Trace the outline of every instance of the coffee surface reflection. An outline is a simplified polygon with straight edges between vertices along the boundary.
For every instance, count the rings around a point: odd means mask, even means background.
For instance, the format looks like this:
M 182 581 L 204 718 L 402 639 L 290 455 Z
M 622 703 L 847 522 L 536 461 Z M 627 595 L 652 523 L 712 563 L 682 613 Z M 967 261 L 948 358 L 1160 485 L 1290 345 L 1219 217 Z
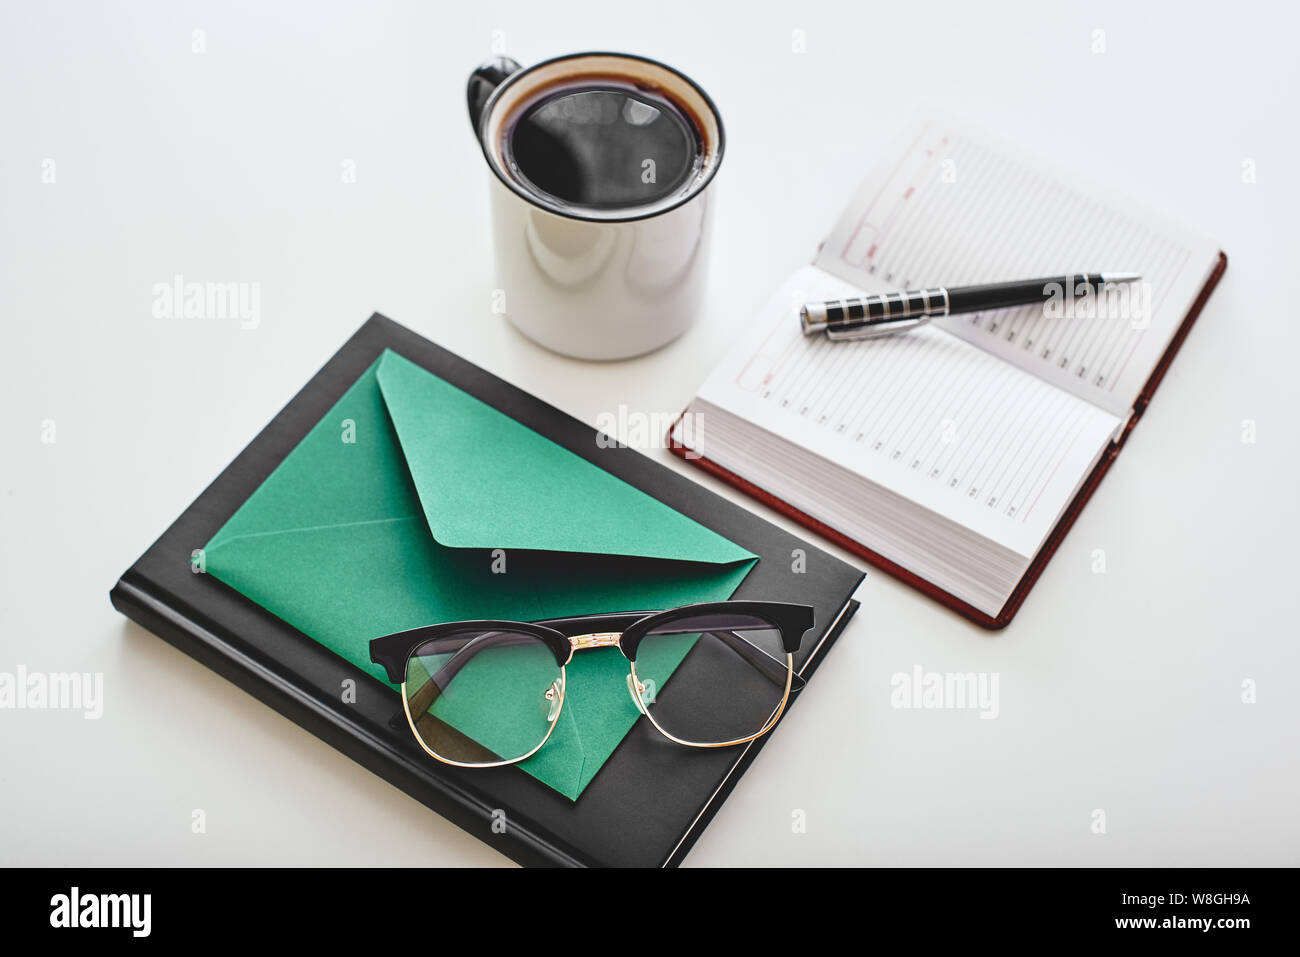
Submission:
M 573 206 L 595 209 L 614 209 L 652 204 L 681 190 L 697 172 L 703 151 L 693 127 L 668 100 L 636 88 L 585 83 L 550 94 L 522 112 L 506 135 L 505 161 L 513 174 L 525 185 Z

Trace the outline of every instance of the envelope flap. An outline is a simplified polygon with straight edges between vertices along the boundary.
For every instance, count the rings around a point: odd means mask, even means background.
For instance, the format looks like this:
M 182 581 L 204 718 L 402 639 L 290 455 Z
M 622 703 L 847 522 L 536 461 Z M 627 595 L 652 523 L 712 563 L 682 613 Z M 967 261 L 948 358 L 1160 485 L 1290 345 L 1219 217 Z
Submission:
M 756 556 L 631 485 L 395 353 L 386 350 L 379 363 L 376 378 L 431 532 L 437 543 L 448 547 L 518 549 L 619 555 L 723 564 L 752 559 Z

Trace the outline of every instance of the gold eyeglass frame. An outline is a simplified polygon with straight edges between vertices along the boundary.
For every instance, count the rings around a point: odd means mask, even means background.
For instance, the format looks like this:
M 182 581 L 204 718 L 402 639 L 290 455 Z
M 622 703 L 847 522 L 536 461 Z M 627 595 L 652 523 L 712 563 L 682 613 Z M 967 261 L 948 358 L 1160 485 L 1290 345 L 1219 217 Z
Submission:
M 549 740 L 558 724 L 563 708 L 567 682 L 566 667 L 577 651 L 606 647 L 620 647 L 621 632 L 597 632 L 569 637 L 571 646 L 568 660 L 560 668 L 559 691 L 559 704 L 545 736 L 532 750 L 519 757 L 495 762 L 475 763 L 457 761 L 440 755 L 428 747 L 417 727 L 411 711 L 406 679 L 401 682 L 401 700 L 408 724 L 416 741 L 429 756 L 446 765 L 467 768 L 490 768 L 507 766 L 523 762 L 537 753 Z M 773 728 L 783 713 L 789 700 L 794 676 L 793 653 L 786 652 L 786 679 L 781 700 L 772 714 L 759 731 L 747 736 L 723 742 L 692 742 L 677 737 L 663 728 L 651 713 L 651 709 L 644 700 L 645 686 L 636 674 L 635 661 L 629 658 L 629 674 L 638 709 L 659 733 L 669 740 L 681 746 L 706 749 L 731 747 L 751 742 L 764 735 Z

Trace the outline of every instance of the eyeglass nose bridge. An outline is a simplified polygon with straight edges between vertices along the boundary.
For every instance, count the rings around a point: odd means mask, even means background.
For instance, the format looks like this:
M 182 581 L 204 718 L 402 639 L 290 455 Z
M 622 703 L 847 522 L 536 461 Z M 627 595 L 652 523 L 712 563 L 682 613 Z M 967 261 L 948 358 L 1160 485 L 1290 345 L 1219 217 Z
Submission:
M 571 649 L 568 661 L 571 661 L 574 653 L 579 650 L 606 647 L 618 647 L 623 633 L 619 632 L 597 632 L 570 637 Z

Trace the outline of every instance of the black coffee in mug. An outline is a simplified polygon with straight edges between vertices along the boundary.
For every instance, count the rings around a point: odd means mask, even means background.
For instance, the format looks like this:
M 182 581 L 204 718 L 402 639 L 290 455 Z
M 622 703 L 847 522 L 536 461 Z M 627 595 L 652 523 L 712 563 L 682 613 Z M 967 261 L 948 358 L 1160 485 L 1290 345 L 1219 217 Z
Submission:
M 698 173 L 704 154 L 700 134 L 669 98 L 628 84 L 587 80 L 552 89 L 520 111 L 504 134 L 503 159 L 522 184 L 571 205 L 595 209 L 611 209 L 644 206 L 673 195 Z
M 661 63 L 630 54 L 591 52 L 561 56 L 526 67 L 505 56 L 486 61 L 469 75 L 465 99 L 475 137 L 490 170 L 490 213 L 496 264 L 494 303 L 500 302 L 511 323 L 536 342 L 568 356 L 603 360 L 627 358 L 657 349 L 683 333 L 700 313 L 704 297 L 715 203 L 710 189 L 723 155 L 725 138 L 719 113 L 705 92 L 687 76 Z

